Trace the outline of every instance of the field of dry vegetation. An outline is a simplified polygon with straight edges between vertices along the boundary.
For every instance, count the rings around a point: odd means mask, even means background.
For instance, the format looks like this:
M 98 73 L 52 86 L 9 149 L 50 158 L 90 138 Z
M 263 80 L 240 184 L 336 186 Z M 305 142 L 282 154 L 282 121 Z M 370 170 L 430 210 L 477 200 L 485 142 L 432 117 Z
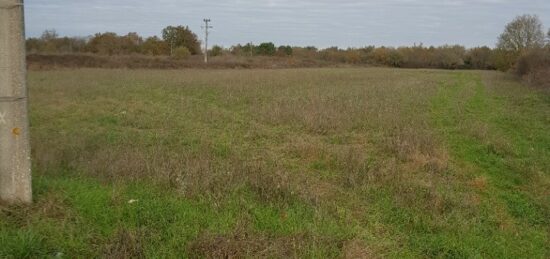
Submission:
M 525 86 L 507 74 L 491 71 L 402 70 L 381 68 L 319 68 L 315 69 L 247 70 L 126 70 L 76 69 L 29 72 L 35 203 L 27 207 L 0 206 L 0 257 L 95 257 L 118 258 L 143 257 L 176 258 L 182 256 L 196 258 L 300 257 L 313 258 L 430 257 L 455 258 L 546 258 L 550 257 L 550 92 Z

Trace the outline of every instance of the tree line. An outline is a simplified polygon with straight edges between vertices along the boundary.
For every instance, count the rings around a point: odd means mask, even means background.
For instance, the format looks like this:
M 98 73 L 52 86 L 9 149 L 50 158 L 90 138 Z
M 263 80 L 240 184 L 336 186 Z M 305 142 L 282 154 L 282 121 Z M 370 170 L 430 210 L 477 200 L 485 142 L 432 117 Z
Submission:
M 27 53 L 34 53 L 60 54 L 73 53 L 91 53 L 101 55 L 124 55 L 139 54 L 155 56 L 180 56 L 184 57 L 202 54 L 200 42 L 196 34 L 191 31 L 187 26 L 168 26 L 161 31 L 162 38 L 155 36 L 144 38 L 135 32 L 131 32 L 126 35 L 118 35 L 112 32 L 98 33 L 92 36 L 86 37 L 59 37 L 55 30 L 46 30 L 40 37 L 27 39 L 26 43 Z
M 522 15 L 507 24 L 504 31 L 499 37 L 497 47 L 491 48 L 486 46 L 473 48 L 466 48 L 460 45 L 426 46 L 422 44 L 405 47 L 384 47 L 368 46 L 360 48 L 350 48 L 344 49 L 336 47 L 321 49 L 315 47 L 277 46 L 271 42 L 267 42 L 256 45 L 252 43 L 240 44 L 226 48 L 216 45 L 208 51 L 211 56 L 228 56 L 253 57 L 260 56 L 314 60 L 326 62 L 359 65 L 379 65 L 395 67 L 412 68 L 476 69 L 495 69 L 506 71 L 514 68 L 520 63 L 534 66 L 532 60 L 535 55 L 538 59 L 536 63 L 546 62 L 543 57 L 547 57 L 550 43 L 550 30 L 544 34 L 542 23 L 536 15 Z M 122 36 L 112 32 L 98 33 L 89 37 L 59 37 L 54 30 L 47 30 L 39 38 L 31 38 L 27 40 L 27 52 L 32 53 L 63 54 L 68 53 L 88 53 L 100 55 L 131 55 L 164 56 L 179 59 L 185 59 L 193 55 L 202 55 L 201 43 L 196 34 L 186 26 L 169 26 L 161 31 L 161 38 L 156 36 L 144 38 L 134 32 Z

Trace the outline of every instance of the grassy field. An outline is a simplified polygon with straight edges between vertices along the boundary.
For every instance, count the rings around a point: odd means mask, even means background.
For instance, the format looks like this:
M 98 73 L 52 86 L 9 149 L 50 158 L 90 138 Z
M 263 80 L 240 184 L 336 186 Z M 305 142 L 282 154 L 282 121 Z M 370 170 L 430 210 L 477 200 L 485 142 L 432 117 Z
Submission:
M 117 258 L 140 257 L 169 258 L 238 257 L 362 258 L 366 257 L 507 258 L 550 258 L 550 93 L 526 87 L 504 73 L 471 71 L 405 70 L 375 68 L 355 69 L 341 69 L 153 71 L 149 70 L 66 70 L 31 72 L 29 76 L 34 177 L 34 205 L 21 207 L 0 205 L 0 257 L 100 257 Z

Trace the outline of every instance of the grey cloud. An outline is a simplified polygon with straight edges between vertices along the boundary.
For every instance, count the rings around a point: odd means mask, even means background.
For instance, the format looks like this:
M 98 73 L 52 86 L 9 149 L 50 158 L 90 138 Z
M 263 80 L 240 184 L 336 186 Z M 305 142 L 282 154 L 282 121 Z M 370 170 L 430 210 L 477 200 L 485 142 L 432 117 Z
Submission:
M 361 1 L 343 0 L 338 1 L 326 0 L 214 0 L 207 1 L 187 0 L 161 0 L 157 1 L 143 0 L 90 0 L 84 1 L 72 0 L 27 0 L 27 31 L 29 36 L 38 36 L 44 29 L 55 28 L 61 35 L 89 35 L 97 32 L 110 31 L 121 33 L 135 31 L 145 36 L 158 35 L 164 26 L 174 24 L 184 24 L 200 35 L 202 18 L 210 16 L 215 27 L 212 34 L 212 43 L 228 46 L 236 43 L 272 41 L 278 44 L 303 45 L 315 45 L 320 47 L 337 46 L 342 47 L 372 45 L 386 45 L 397 46 L 423 42 L 427 45 L 460 44 L 471 46 L 487 45 L 492 46 L 505 24 L 519 14 L 528 13 L 538 14 L 546 25 L 550 25 L 550 1 L 544 0 L 513 1 L 509 0 L 368 0 Z

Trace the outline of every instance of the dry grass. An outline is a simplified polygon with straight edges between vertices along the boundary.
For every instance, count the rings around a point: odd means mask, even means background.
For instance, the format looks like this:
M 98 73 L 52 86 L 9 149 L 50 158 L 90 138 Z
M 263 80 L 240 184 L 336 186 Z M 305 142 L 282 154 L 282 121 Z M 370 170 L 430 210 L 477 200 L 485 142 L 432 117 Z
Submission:
M 235 232 L 225 236 L 214 236 L 208 235 L 202 236 L 188 246 L 193 257 L 200 258 L 248 258 L 252 257 L 261 258 L 296 258 L 300 257 L 300 253 L 312 248 L 307 248 L 307 239 L 313 239 L 302 234 L 273 239 L 260 235 L 246 232 L 242 230 L 236 230 Z M 316 241 L 321 241 L 318 237 Z
M 210 72 L 200 71 L 180 72 L 164 71 L 146 77 L 139 71 L 126 71 L 120 79 L 115 71 L 89 71 L 86 78 L 71 78 L 69 71 L 52 72 L 59 81 L 47 85 L 48 91 L 32 97 L 36 102 L 35 106 L 50 106 L 56 110 L 65 107 L 58 115 L 46 115 L 78 124 L 57 132 L 40 131 L 35 134 L 49 134 L 34 141 L 35 164 L 42 169 L 64 167 L 111 179 L 130 179 L 149 178 L 181 185 L 184 192 L 195 193 L 199 190 L 213 190 L 241 179 L 272 172 L 284 178 L 284 171 L 307 169 L 309 165 L 321 161 L 318 171 L 337 171 L 342 176 L 351 175 L 350 181 L 367 168 L 368 153 L 382 146 L 390 156 L 394 154 L 401 161 L 408 161 L 420 168 L 426 167 L 438 171 L 445 170 L 445 152 L 437 149 L 437 141 L 429 132 L 428 115 L 411 117 L 407 116 L 411 104 L 426 103 L 437 85 L 437 79 L 428 77 L 424 80 L 416 79 L 416 85 L 411 85 L 403 78 L 410 75 L 389 70 L 373 70 L 370 74 L 358 69 L 342 75 L 338 70 L 312 71 L 246 71 L 234 73 L 223 71 Z M 154 100 L 139 99 L 140 92 L 150 92 Z M 67 96 L 64 103 L 57 103 L 60 93 Z M 373 71 L 393 72 L 387 79 L 385 74 Z M 108 78 L 117 78 L 114 85 Z M 296 87 L 301 80 L 307 83 Z M 307 168 L 293 168 L 301 164 Z M 399 83 L 407 83 L 407 87 L 402 87 Z M 250 180 L 259 184 L 263 180 Z
M 47 190 L 37 194 L 39 207 L 29 209 L 30 214 L 64 222 L 91 222 L 87 230 L 95 243 L 100 255 L 90 252 L 86 255 L 112 257 L 171 256 L 182 253 L 191 257 L 228 258 L 266 257 L 337 257 L 360 258 L 412 256 L 442 257 L 499 256 L 530 244 L 535 247 L 531 255 L 545 254 L 549 250 L 539 249 L 549 236 L 536 230 L 549 225 L 539 217 L 547 214 L 543 196 L 549 180 L 544 170 L 546 146 L 538 146 L 530 153 L 523 152 L 524 139 L 511 135 L 498 122 L 511 112 L 492 113 L 506 106 L 494 103 L 491 110 L 481 103 L 492 98 L 479 91 L 478 78 L 483 75 L 488 86 L 508 82 L 510 89 L 522 89 L 515 82 L 489 74 L 426 70 L 377 69 L 226 70 L 102 70 L 92 69 L 31 72 L 29 80 L 31 98 L 32 142 L 35 174 L 38 179 L 63 179 L 60 184 L 38 182 Z M 526 169 L 520 162 L 527 158 L 534 163 L 525 177 L 540 181 L 534 185 L 530 180 L 517 185 L 500 183 L 489 167 L 505 161 L 519 173 Z M 52 191 L 50 185 L 66 187 L 76 178 L 95 186 L 95 180 L 103 187 L 91 187 L 78 180 L 65 196 Z M 516 208 L 529 210 L 534 226 L 526 225 L 514 213 Z M 541 114 L 528 110 L 536 116 L 539 129 L 549 128 Z M 99 216 L 102 212 L 101 201 L 111 210 L 115 219 Z M 126 202 L 136 196 L 151 200 L 130 205 Z M 2 209 L 1 217 L 18 221 L 9 211 Z M 545 102 L 538 99 L 532 102 L 537 108 Z M 134 183 L 145 185 L 131 192 Z M 522 114 L 523 104 L 513 111 Z M 158 187 L 167 193 L 157 196 Z M 469 159 L 473 153 L 481 159 Z M 511 185 L 515 191 L 505 191 Z
M 31 54 L 27 56 L 27 62 L 29 70 L 49 70 L 66 68 L 93 68 L 116 69 L 188 69 L 192 68 L 197 69 L 248 69 L 252 68 L 261 69 L 288 68 L 343 67 L 348 65 L 344 63 L 338 63 L 326 61 L 318 59 L 298 57 L 279 57 L 257 56 L 253 57 L 239 56 L 224 56 L 210 57 L 208 65 L 204 64 L 203 57 L 200 55 L 192 56 L 186 59 L 177 59 L 164 56 L 149 56 L 140 54 L 107 56 L 92 54 Z

